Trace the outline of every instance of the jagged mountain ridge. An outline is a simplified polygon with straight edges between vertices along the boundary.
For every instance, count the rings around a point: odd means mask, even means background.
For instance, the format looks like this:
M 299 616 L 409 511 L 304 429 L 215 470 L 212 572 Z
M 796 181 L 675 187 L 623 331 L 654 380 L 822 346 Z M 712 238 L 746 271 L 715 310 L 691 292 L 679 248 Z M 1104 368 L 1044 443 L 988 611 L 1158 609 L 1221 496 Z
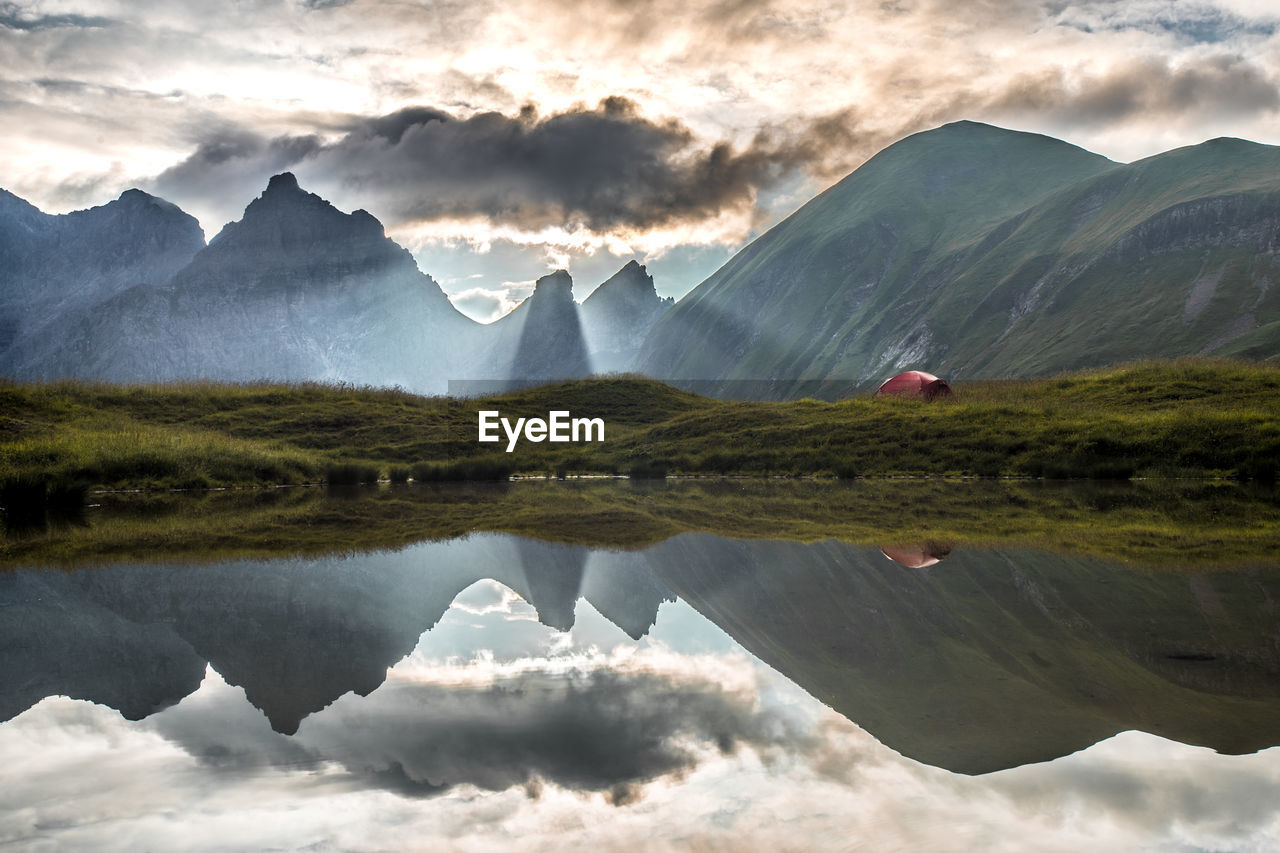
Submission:
M 667 379 L 774 380 L 781 397 L 800 380 L 837 380 L 843 388 L 868 388 L 900 369 L 922 368 L 954 378 L 1030 376 L 1142 358 L 1205 354 L 1274 358 L 1280 350 L 1280 298 L 1269 284 L 1277 277 L 1280 221 L 1280 149 L 1234 140 L 1215 140 L 1124 166 L 1055 139 L 967 121 L 910 136 L 886 149 L 738 253 L 655 324 L 636 365 L 641 372 Z
M 592 372 L 578 307 L 573 297 L 571 276 L 563 269 L 538 278 L 531 294 L 509 313 L 483 327 L 484 344 L 471 376 L 467 377 L 494 380 L 526 379 L 534 381 L 583 377 Z
M 657 321 L 676 303 L 673 297 L 658 297 L 653 279 L 644 266 L 633 259 L 589 295 L 581 304 L 580 316 L 588 350 L 591 354 L 593 373 L 622 372 L 631 370 L 649 332 Z
M 181 700 L 200 685 L 207 661 L 229 683 L 243 688 L 249 701 L 263 712 L 277 731 L 292 735 L 304 719 L 350 691 L 366 696 L 382 684 L 389 668 L 414 649 L 421 635 L 437 624 L 460 593 L 479 581 L 491 578 L 517 592 L 536 609 L 540 621 L 563 632 L 573 627 L 578 600 L 584 600 L 635 640 L 649 632 L 662 603 L 673 598 L 642 564 L 624 554 L 591 561 L 588 548 L 479 533 L 461 540 L 418 544 L 402 551 L 362 555 L 357 559 L 336 557 L 191 565 L 115 565 L 74 572 L 23 570 L 0 575 L 0 591 L 10 610 L 0 628 L 0 721 L 12 718 L 48 695 L 65 695 L 108 705 L 137 720 Z
M 567 272 L 546 275 L 532 297 L 500 322 L 484 327 L 458 312 L 441 289 L 365 210 L 345 213 L 300 187 L 292 173 L 277 174 L 240 220 L 229 224 L 206 246 L 196 221 L 168 203 L 132 189 L 111 205 L 52 218 L 8 192 L 0 197 L 0 259 L 12 260 L 0 307 L 0 328 L 10 330 L 0 349 L 0 372 L 26 379 L 73 377 L 119 381 L 216 380 L 315 380 L 401 387 L 430 394 L 444 391 L 446 380 L 457 377 L 539 379 L 581 377 L 593 371 Z M 186 242 L 173 238 L 165 227 L 146 228 L 122 219 L 121 212 L 158 211 L 188 229 Z M 648 329 L 654 312 L 646 305 L 647 314 L 628 319 L 591 311 L 596 323 Z M 653 293 L 651 302 L 669 307 Z
M 291 173 L 274 177 L 262 195 L 249 204 L 242 219 L 227 226 L 166 281 L 129 287 L 92 306 L 92 310 L 59 314 L 49 324 L 37 350 L 16 352 L 13 371 L 23 377 L 73 376 L 124 381 L 159 381 L 194 378 L 221 380 L 335 380 L 426 389 L 436 374 L 448 371 L 447 361 L 470 322 L 454 309 L 436 283 L 419 271 L 411 255 L 386 237 L 379 222 L 363 210 L 348 215 L 300 188 Z
M 632 260 L 599 286 L 581 304 L 574 300 L 572 277 L 561 269 L 537 279 L 532 294 L 507 314 L 484 327 L 483 342 L 469 378 L 488 380 L 554 380 L 630 370 L 643 342 L 655 322 L 674 305 L 675 299 L 658 297 L 653 279 L 642 265 Z M 477 389 L 492 387 L 483 382 L 476 384 Z

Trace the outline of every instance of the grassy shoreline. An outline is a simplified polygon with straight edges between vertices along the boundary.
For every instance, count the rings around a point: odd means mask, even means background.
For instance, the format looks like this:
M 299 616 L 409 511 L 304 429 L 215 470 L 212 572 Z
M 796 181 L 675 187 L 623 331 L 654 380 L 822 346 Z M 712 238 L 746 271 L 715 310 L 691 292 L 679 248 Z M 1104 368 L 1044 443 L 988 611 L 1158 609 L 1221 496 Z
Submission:
M 568 544 L 615 549 L 641 549 L 679 534 L 706 533 L 733 538 L 814 542 L 831 539 L 873 547 L 935 542 L 957 547 L 1021 547 L 1099 557 L 1140 567 L 1217 569 L 1272 565 L 1280 543 L 1280 494 L 1273 488 L 1197 481 L 1087 482 L 889 480 L 832 481 L 760 480 L 581 480 L 236 490 L 180 494 L 153 492 L 96 495 L 89 508 L 80 507 L 0 537 L 0 569 L 36 565 L 76 566 L 118 561 L 199 561 L 350 553 L 400 548 L 422 541 L 454 538 L 476 532 L 508 533 Z
M 514 475 L 727 475 L 837 478 L 910 476 L 1121 479 L 1163 477 L 1228 478 L 1274 482 L 1280 453 L 1280 368 L 1223 361 L 1184 360 L 1146 363 L 1037 380 L 958 382 L 954 399 L 932 402 L 859 396 L 833 403 L 808 400 L 780 403 L 723 401 L 700 397 L 639 377 L 610 377 L 555 384 L 487 399 L 424 398 L 400 391 L 316 385 L 190 383 L 149 386 L 62 382 L 20 384 L 0 381 L 0 480 L 11 504 L 34 497 L 54 501 L 86 489 L 196 489 L 324 482 L 498 480 Z M 505 417 L 544 416 L 553 408 L 606 420 L 606 441 L 593 444 L 520 443 L 513 454 L 476 441 L 477 411 L 497 408 Z

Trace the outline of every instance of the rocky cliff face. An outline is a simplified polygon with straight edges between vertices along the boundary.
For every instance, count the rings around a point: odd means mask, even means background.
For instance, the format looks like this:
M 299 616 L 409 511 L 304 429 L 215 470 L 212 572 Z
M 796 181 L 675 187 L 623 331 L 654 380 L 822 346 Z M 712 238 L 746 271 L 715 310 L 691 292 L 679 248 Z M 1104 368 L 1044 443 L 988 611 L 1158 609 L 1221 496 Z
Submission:
M 533 293 L 510 313 L 482 328 L 472 372 L 461 377 L 465 379 L 529 381 L 578 378 L 591 373 L 591 363 L 577 305 L 573 298 L 571 276 L 562 269 L 537 279 Z M 481 382 L 473 391 L 481 393 L 498 388 Z M 465 394 L 473 389 L 463 388 Z
M 646 337 L 654 325 L 674 304 L 675 299 L 658 297 L 652 276 L 648 274 L 645 267 L 632 260 L 590 294 L 580 307 L 580 316 L 594 373 L 623 372 L 631 370 Z
M 199 370 L 221 379 L 309 379 L 400 386 L 419 391 L 440 391 L 452 370 L 458 341 L 474 325 L 454 309 L 437 283 L 419 271 L 411 255 L 385 236 L 381 223 L 362 209 L 346 215 L 322 199 L 299 188 L 291 174 L 275 176 L 264 193 L 247 207 L 243 219 L 227 226 L 194 261 L 174 278 L 169 288 L 172 323 L 189 342 L 186 363 L 179 366 L 183 375 Z
M 23 377 L 68 375 L 75 366 L 77 347 L 64 351 L 65 317 L 89 317 L 108 301 L 134 287 L 163 285 L 204 247 L 204 236 L 196 220 L 170 203 L 134 189 L 105 205 L 60 216 L 47 215 L 8 192 L 0 191 L 0 268 L 4 283 L 0 290 L 0 371 Z M 50 361 L 62 359 L 57 369 L 47 370 Z
M 379 222 L 364 210 L 346 214 L 300 188 L 291 173 L 275 176 L 264 193 L 247 207 L 243 219 L 230 225 L 164 282 L 124 288 L 88 311 L 62 313 L 49 325 L 46 346 L 17 350 L 18 375 L 94 377 L 118 381 L 190 379 L 343 381 L 361 384 L 398 385 L 417 391 L 440 392 L 452 371 L 459 341 L 474 325 L 454 309 L 436 283 L 419 271 L 411 255 L 386 237 Z
M 537 280 L 534 293 L 512 312 L 485 327 L 473 377 L 491 380 L 513 380 L 518 384 L 538 380 L 578 378 L 589 374 L 630 371 L 644 340 L 654 323 L 674 304 L 674 299 L 659 297 L 645 268 L 633 260 L 595 290 L 581 305 L 574 301 L 571 276 L 562 269 Z M 483 393 L 498 387 L 481 382 L 472 387 L 464 384 L 455 387 L 465 393 Z

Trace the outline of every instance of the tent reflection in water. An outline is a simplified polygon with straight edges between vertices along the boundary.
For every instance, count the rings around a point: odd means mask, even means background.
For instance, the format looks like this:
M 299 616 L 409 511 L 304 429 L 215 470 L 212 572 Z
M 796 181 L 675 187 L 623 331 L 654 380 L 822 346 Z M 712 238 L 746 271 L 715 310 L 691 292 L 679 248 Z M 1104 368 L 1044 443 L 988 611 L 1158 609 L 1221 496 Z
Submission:
M 911 370 L 899 374 L 884 382 L 876 392 L 876 396 L 897 396 L 920 397 L 929 402 L 939 396 L 950 396 L 952 391 L 949 385 L 943 380 L 927 372 L 916 370 Z
M 881 546 L 880 550 L 883 555 L 894 562 L 906 567 L 916 569 L 930 567 L 937 564 L 947 557 L 952 552 L 952 546 L 946 543 L 926 542 L 906 545 Z

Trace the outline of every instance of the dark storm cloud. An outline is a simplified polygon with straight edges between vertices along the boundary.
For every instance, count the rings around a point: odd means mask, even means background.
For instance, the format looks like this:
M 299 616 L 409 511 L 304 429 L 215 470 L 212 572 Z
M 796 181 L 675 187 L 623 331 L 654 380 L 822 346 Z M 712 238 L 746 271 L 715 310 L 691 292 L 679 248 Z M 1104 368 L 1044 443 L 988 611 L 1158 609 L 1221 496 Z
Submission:
M 153 190 L 180 203 L 191 197 L 239 191 L 239 203 L 254 196 L 272 173 L 295 168 L 323 193 L 334 188 L 392 224 L 481 216 L 498 223 L 530 229 L 573 224 L 603 232 L 621 228 L 645 228 L 712 217 L 726 209 L 749 209 L 758 192 L 797 170 L 821 163 L 826 150 L 847 147 L 852 131 L 849 115 L 832 116 L 794 129 L 768 128 L 742 148 L 725 141 L 705 144 L 678 120 L 650 120 L 629 100 L 613 96 L 593 108 L 580 108 L 543 116 L 530 106 L 511 116 L 489 111 L 461 119 L 432 107 L 412 107 L 382 117 L 351 120 L 346 136 L 328 145 L 311 136 L 268 139 L 244 131 L 224 131 L 202 142 L 190 157 L 157 177 Z
M 523 787 L 532 790 L 542 781 L 579 791 L 603 792 L 617 804 L 636 798 L 639 786 L 658 777 L 693 770 L 707 749 L 713 754 L 731 753 L 744 743 L 763 748 L 810 749 L 812 744 L 781 717 L 757 709 L 751 697 L 731 693 L 708 681 L 689 681 L 652 673 L 626 674 L 600 670 L 565 677 L 533 672 L 509 676 L 483 687 L 389 682 L 366 700 L 347 697 L 305 723 L 294 738 L 285 738 L 256 723 L 237 726 L 229 736 L 222 702 L 193 712 L 183 708 L 154 720 L 156 731 L 213 767 L 236 772 L 265 767 L 298 768 L 336 761 L 346 769 L 354 786 L 386 789 L 402 795 L 429 796 L 463 783 L 494 791 Z M 243 710 L 243 698 L 227 690 L 225 700 Z
M 356 123 L 353 129 L 357 134 L 362 130 L 384 140 L 391 145 L 398 145 L 403 137 L 404 133 L 411 128 L 435 122 L 443 123 L 452 119 L 448 113 L 428 107 L 410 107 L 385 116 L 362 120 Z
M 1079 124 L 1101 124 L 1135 118 L 1153 119 L 1189 116 L 1248 116 L 1280 108 L 1280 87 L 1261 67 L 1238 55 L 1221 54 L 1174 66 L 1159 57 L 1127 61 L 1102 74 L 1089 76 L 1073 83 L 1060 68 L 1015 78 L 1003 93 L 985 105 L 993 111 L 1022 114 L 1039 112 L 1058 115 Z
M 593 109 L 581 108 L 543 117 L 527 107 L 515 116 L 484 112 L 464 119 L 442 118 L 437 110 L 417 110 L 373 120 L 314 158 L 319 172 L 337 177 L 358 196 L 378 197 L 379 205 L 396 222 L 479 216 L 529 229 L 578 222 L 600 232 L 622 227 L 650 227 L 674 221 L 707 218 L 724 209 L 750 204 L 755 190 L 770 183 L 795 162 L 786 149 L 753 146 L 740 151 L 724 141 L 704 148 L 685 125 L 675 121 L 655 121 L 641 115 L 632 101 L 611 97 Z

